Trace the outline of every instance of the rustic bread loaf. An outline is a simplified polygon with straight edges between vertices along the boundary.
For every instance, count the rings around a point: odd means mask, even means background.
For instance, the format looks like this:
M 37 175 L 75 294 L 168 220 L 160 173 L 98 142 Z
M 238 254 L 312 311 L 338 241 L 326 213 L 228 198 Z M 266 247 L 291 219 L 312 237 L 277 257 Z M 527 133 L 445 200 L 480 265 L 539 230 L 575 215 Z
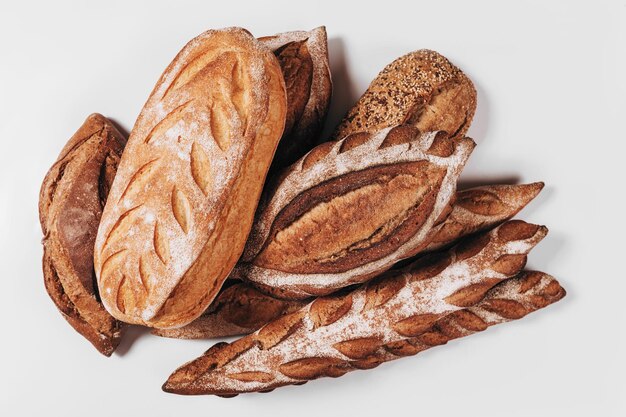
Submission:
M 328 294 L 340 288 L 364 281 L 391 267 L 397 261 L 412 256 L 429 243 L 428 239 L 449 213 L 450 205 L 455 193 L 456 181 L 474 146 L 472 139 L 451 140 L 444 134 L 433 132 L 422 135 L 412 126 L 401 126 L 382 130 L 374 134 L 355 134 L 337 142 L 327 142 L 315 148 L 284 172 L 276 186 L 267 190 L 268 194 L 259 210 L 243 256 L 232 276 L 251 281 L 264 291 L 285 298 L 303 298 Z
M 332 92 L 332 84 L 328 58 L 327 37 L 325 27 L 319 27 L 310 31 L 295 31 L 259 38 L 261 42 L 273 51 L 279 60 L 287 89 L 287 102 L 288 106 L 285 129 L 283 136 L 278 146 L 272 165 L 272 171 L 276 171 L 291 164 L 301 157 L 310 150 L 318 139 L 324 124 L 329 106 Z
M 306 305 L 308 300 L 289 300 L 278 298 L 259 292 L 247 283 L 237 283 L 222 291 L 203 315 L 186 326 L 176 329 L 155 329 L 153 333 L 161 336 L 187 339 L 216 338 L 252 333 L 267 323 Z M 467 235 L 492 228 L 514 216 L 534 198 L 543 187 L 543 182 L 517 185 L 491 185 L 477 187 L 457 192 L 455 202 L 451 212 L 424 252 L 431 251 L 454 244 Z
M 106 118 L 99 114 L 91 114 L 65 146 L 44 179 L 40 192 L 39 205 L 40 220 L 43 233 L 43 270 L 45 287 L 52 300 L 66 320 L 104 355 L 110 356 L 120 342 L 122 324 L 116 320 L 105 310 L 100 301 L 94 271 L 93 256 L 94 244 L 101 215 L 126 139 Z
M 243 29 L 209 30 L 188 43 L 164 72 L 144 107 L 132 131 L 103 213 L 95 248 L 95 266 L 102 301 L 111 314 L 122 321 L 162 328 L 182 326 L 199 316 L 212 301 L 243 250 L 266 174 L 284 127 L 286 112 L 286 91 L 278 60 L 270 51 Z
M 454 314 L 471 329 L 481 330 L 486 327 L 484 321 L 488 314 L 477 315 L 470 309 L 474 306 L 510 319 L 521 317 L 530 310 L 526 306 L 542 307 L 551 302 L 542 296 L 541 289 L 552 297 L 562 293 L 559 286 L 547 282 L 539 288 L 541 293 L 528 294 L 528 289 L 538 285 L 537 278 L 523 279 L 518 288 L 526 291 L 503 291 L 508 295 L 523 295 L 525 304 L 513 298 L 501 299 L 502 290 L 489 291 L 504 279 L 517 275 L 525 265 L 527 253 L 545 236 L 547 228 L 518 221 L 510 221 L 489 232 L 462 242 L 447 253 L 434 254 L 398 271 L 391 271 L 351 292 L 319 298 L 303 308 L 268 324 L 255 333 L 229 344 L 217 344 L 202 356 L 176 370 L 164 385 L 166 391 L 184 394 L 215 394 L 230 395 L 245 392 L 266 390 L 285 385 L 294 384 L 324 376 L 340 376 L 354 369 L 367 369 L 394 358 L 403 351 L 402 347 L 415 341 L 431 346 L 444 343 L 457 327 L 448 330 L 443 324 Z
M 333 138 L 339 139 L 356 132 L 373 132 L 384 128 L 401 124 L 410 124 L 425 132 L 436 130 L 447 131 L 452 138 L 462 138 L 467 131 L 476 109 L 476 91 L 470 79 L 458 68 L 438 52 L 427 50 L 419 50 L 402 56 L 386 66 L 372 82 L 364 94 L 347 114 L 334 132 Z

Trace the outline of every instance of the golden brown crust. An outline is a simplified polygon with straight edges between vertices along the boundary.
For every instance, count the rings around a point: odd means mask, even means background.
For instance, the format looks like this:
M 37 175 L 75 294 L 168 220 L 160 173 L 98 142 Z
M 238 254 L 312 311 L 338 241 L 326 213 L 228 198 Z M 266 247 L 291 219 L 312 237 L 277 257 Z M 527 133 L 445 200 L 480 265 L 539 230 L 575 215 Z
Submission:
M 102 306 L 95 280 L 93 261 L 93 249 L 98 226 L 110 185 L 126 141 L 123 135 L 104 117 L 98 114 L 92 114 L 66 144 L 55 163 L 48 172 L 41 187 L 39 204 L 40 220 L 44 237 L 43 273 L 46 290 L 57 307 L 69 323 L 104 355 L 110 356 L 120 342 L 122 324 L 113 318 Z
M 400 57 L 385 67 L 369 86 L 367 90 L 338 126 L 332 138 L 339 139 L 356 132 L 372 132 L 387 127 L 405 123 L 412 125 L 425 132 L 436 130 L 447 131 L 452 138 L 462 138 L 468 129 L 476 109 L 476 91 L 470 79 L 458 68 L 437 52 L 428 50 L 419 50 Z
M 498 264 L 513 257 L 523 258 L 546 235 L 546 228 L 519 221 L 510 221 L 487 233 L 466 241 L 445 253 L 424 258 L 400 271 L 392 271 L 340 297 L 320 298 L 297 312 L 276 320 L 253 334 L 238 340 L 232 345 L 222 345 L 208 351 L 201 357 L 179 368 L 164 385 L 165 391 L 183 394 L 235 394 L 244 392 L 261 391 L 325 376 L 335 377 L 356 369 L 369 369 L 382 362 L 398 358 L 473 332 L 483 330 L 490 325 L 518 318 L 562 298 L 564 291 L 553 278 L 539 273 L 523 273 L 519 277 L 498 285 L 502 281 L 519 273 L 524 263 L 516 263 L 514 268 L 500 270 Z
M 427 245 L 433 229 L 440 227 L 441 216 L 449 213 L 448 206 L 454 196 L 456 180 L 475 143 L 468 138 L 454 141 L 434 131 L 423 135 L 409 125 L 380 130 L 375 134 L 355 134 L 337 142 L 327 142 L 315 148 L 284 172 L 276 187 L 267 189 L 268 197 L 260 207 L 242 259 L 233 276 L 244 279 L 279 297 L 304 298 L 328 294 L 340 288 L 364 281 L 391 267 L 395 262 L 411 256 Z
M 286 84 L 288 109 L 284 133 L 276 152 L 271 170 L 274 172 L 293 163 L 311 149 L 321 133 L 330 103 L 332 91 L 332 83 L 328 59 L 327 37 L 325 27 L 319 27 L 309 31 L 298 31 L 282 33 L 273 36 L 258 38 L 261 42 L 273 51 L 279 60 Z
M 112 315 L 123 321 L 161 328 L 177 327 L 189 323 L 203 312 L 213 299 L 240 255 L 248 233 L 267 171 L 284 127 L 286 111 L 286 93 L 279 63 L 272 53 L 242 28 L 206 31 L 187 44 L 165 71 L 143 109 L 134 127 L 111 189 L 110 198 L 104 210 L 96 242 L 95 267 L 103 303 Z

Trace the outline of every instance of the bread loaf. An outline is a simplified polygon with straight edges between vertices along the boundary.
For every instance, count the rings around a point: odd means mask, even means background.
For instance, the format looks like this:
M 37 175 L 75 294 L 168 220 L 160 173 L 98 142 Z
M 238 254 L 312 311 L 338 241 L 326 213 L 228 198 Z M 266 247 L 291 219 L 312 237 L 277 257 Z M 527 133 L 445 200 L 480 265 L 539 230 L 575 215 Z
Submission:
M 110 356 L 120 342 L 122 325 L 105 310 L 100 301 L 94 273 L 93 250 L 98 226 L 102 212 L 126 139 L 106 118 L 99 114 L 91 114 L 65 146 L 44 179 L 40 192 L 39 205 L 40 220 L 43 233 L 43 270 L 45 287 L 50 297 L 66 320 L 97 349 L 106 356 Z
M 432 50 L 419 50 L 402 56 L 386 66 L 371 83 L 367 90 L 340 123 L 333 135 L 333 139 L 339 139 L 356 132 L 374 132 L 384 128 L 401 124 L 410 124 L 425 132 L 436 130 L 446 131 L 453 138 L 462 138 L 468 129 L 476 109 L 476 92 L 472 83 L 464 73 L 443 56 Z
M 286 300 L 261 293 L 248 284 L 239 282 L 222 291 L 203 315 L 191 323 L 179 329 L 156 329 L 152 333 L 162 336 L 188 339 L 217 338 L 252 333 L 267 323 L 306 305 L 308 302 L 304 300 Z M 451 212 L 425 251 L 431 251 L 457 243 L 460 239 L 470 234 L 489 229 L 512 217 L 531 201 L 543 187 L 543 182 L 517 185 L 496 185 L 482 186 L 457 192 L 456 198 Z
M 491 231 L 461 243 L 446 253 L 432 255 L 398 271 L 391 271 L 351 292 L 316 299 L 304 308 L 268 324 L 255 333 L 229 344 L 216 345 L 199 358 L 183 366 L 172 374 L 163 387 L 166 391 L 184 394 L 230 394 L 266 390 L 324 376 L 340 376 L 351 370 L 371 368 L 388 359 L 388 352 L 400 351 L 399 347 L 416 339 L 432 345 L 445 341 L 440 325 L 449 316 L 477 305 L 488 311 L 508 310 L 510 314 L 502 313 L 505 318 L 519 318 L 529 311 L 517 301 L 494 300 L 488 293 L 496 285 L 506 278 L 517 275 L 525 265 L 527 253 L 545 236 L 547 229 L 520 221 L 510 221 Z M 483 321 L 470 314 L 466 320 L 470 326 L 484 329 Z M 527 303 L 544 306 L 546 302 L 537 303 L 529 297 Z M 527 285 L 533 287 L 537 280 L 531 280 Z
M 433 229 L 440 226 L 449 212 L 449 204 L 454 196 L 457 179 L 475 144 L 468 138 L 454 141 L 436 132 L 421 135 L 409 125 L 380 130 L 377 134 L 354 134 L 336 143 L 330 142 L 318 146 L 284 172 L 275 188 L 268 190 L 269 195 L 260 208 L 243 256 L 233 276 L 251 281 L 264 291 L 285 298 L 303 298 L 328 294 L 340 288 L 364 281 L 391 267 L 397 261 L 414 255 L 426 245 Z
M 266 174 L 284 127 L 286 112 L 286 91 L 279 63 L 270 51 L 243 29 L 209 30 L 188 43 L 164 72 L 144 107 L 131 133 L 126 150 L 121 160 L 101 222 L 95 246 L 95 268 L 103 303 L 112 315 L 123 321 L 161 328 L 177 327 L 189 323 L 201 314 L 214 298 L 243 250 Z
M 465 236 L 489 229 L 500 223 L 513 217 L 533 199 L 537 196 L 544 186 L 543 181 L 529 184 L 511 185 L 492 185 L 476 187 L 458 192 L 451 213 L 446 219 L 442 227 L 437 230 L 424 252 L 430 252 L 450 245 Z
M 276 171 L 291 164 L 308 152 L 313 146 L 321 132 L 329 106 L 332 92 L 332 84 L 328 58 L 327 37 L 325 27 L 319 27 L 310 31 L 295 31 L 259 38 L 261 42 L 273 51 L 279 60 L 286 85 L 288 106 L 285 129 L 274 158 L 272 165 L 272 171 Z
M 206 311 L 198 318 L 188 325 L 174 329 L 153 329 L 152 333 L 159 336 L 184 339 L 202 339 L 226 337 L 252 333 L 264 325 L 284 315 L 297 310 L 308 303 L 304 301 L 288 300 L 276 298 L 260 292 L 251 285 L 241 282 L 237 282 L 222 290 Z

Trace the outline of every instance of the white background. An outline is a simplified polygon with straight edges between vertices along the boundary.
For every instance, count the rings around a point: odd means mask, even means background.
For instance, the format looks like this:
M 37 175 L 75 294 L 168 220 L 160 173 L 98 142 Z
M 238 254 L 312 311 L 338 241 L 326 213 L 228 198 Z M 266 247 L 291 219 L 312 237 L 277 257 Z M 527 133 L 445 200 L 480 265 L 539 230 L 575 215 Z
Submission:
M 626 416 L 624 297 L 626 293 L 624 195 L 626 84 L 626 1 L 537 1 L 379 2 L 267 1 L 176 2 L 170 1 L 2 2 L 0 8 L 0 301 L 0 415 L 107 416 L 115 415 L 180 416 L 228 415 L 313 416 L 447 415 L 490 416 Z M 177 396 L 161 392 L 160 386 L 174 368 L 204 352 L 213 342 L 161 339 L 133 331 L 112 358 L 102 357 L 63 320 L 44 291 L 40 264 L 41 250 L 37 208 L 39 185 L 63 145 L 91 112 L 101 112 L 129 130 L 159 75 L 185 42 L 206 29 L 242 25 L 257 36 L 327 25 L 335 92 L 329 124 L 334 125 L 383 66 L 404 53 L 421 48 L 437 49 L 459 66 L 475 81 L 479 95 L 478 110 L 470 134 L 479 144 L 462 178 L 473 181 L 546 181 L 546 189 L 521 215 L 524 219 L 548 225 L 551 232 L 530 256 L 529 266 L 555 275 L 569 292 L 562 302 L 521 320 L 378 368 L 263 394 L 246 395 L 231 399 Z

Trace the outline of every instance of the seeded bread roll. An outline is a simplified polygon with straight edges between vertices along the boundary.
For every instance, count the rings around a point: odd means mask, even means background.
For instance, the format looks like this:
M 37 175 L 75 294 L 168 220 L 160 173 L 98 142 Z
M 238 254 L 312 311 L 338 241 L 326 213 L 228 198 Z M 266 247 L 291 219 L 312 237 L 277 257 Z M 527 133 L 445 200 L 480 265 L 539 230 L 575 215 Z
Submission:
M 272 52 L 242 28 L 207 31 L 188 43 L 165 71 L 145 105 L 132 131 L 104 210 L 96 241 L 94 261 L 102 302 L 112 315 L 122 321 L 160 328 L 179 327 L 192 321 L 205 311 L 240 256 L 250 229 L 265 177 L 284 128 L 286 113 L 286 91 L 279 63 Z
M 452 138 L 462 138 L 469 128 L 476 109 L 476 91 L 470 79 L 447 59 L 435 51 L 427 50 L 419 50 L 402 56 L 386 66 L 371 83 L 367 90 L 340 123 L 333 135 L 332 139 L 339 139 L 356 132 L 373 132 L 391 126 L 402 124 L 413 125 L 423 132 L 438 130 L 446 131 Z
M 43 233 L 43 263 L 44 281 L 47 292 L 65 319 L 99 351 L 109 357 L 120 342 L 122 325 L 107 312 L 100 301 L 94 270 L 93 257 L 94 243 L 102 211 L 125 144 L 127 139 L 101 114 L 91 114 L 64 147 L 57 160 L 48 172 L 41 187 L 39 203 L 40 220 Z

